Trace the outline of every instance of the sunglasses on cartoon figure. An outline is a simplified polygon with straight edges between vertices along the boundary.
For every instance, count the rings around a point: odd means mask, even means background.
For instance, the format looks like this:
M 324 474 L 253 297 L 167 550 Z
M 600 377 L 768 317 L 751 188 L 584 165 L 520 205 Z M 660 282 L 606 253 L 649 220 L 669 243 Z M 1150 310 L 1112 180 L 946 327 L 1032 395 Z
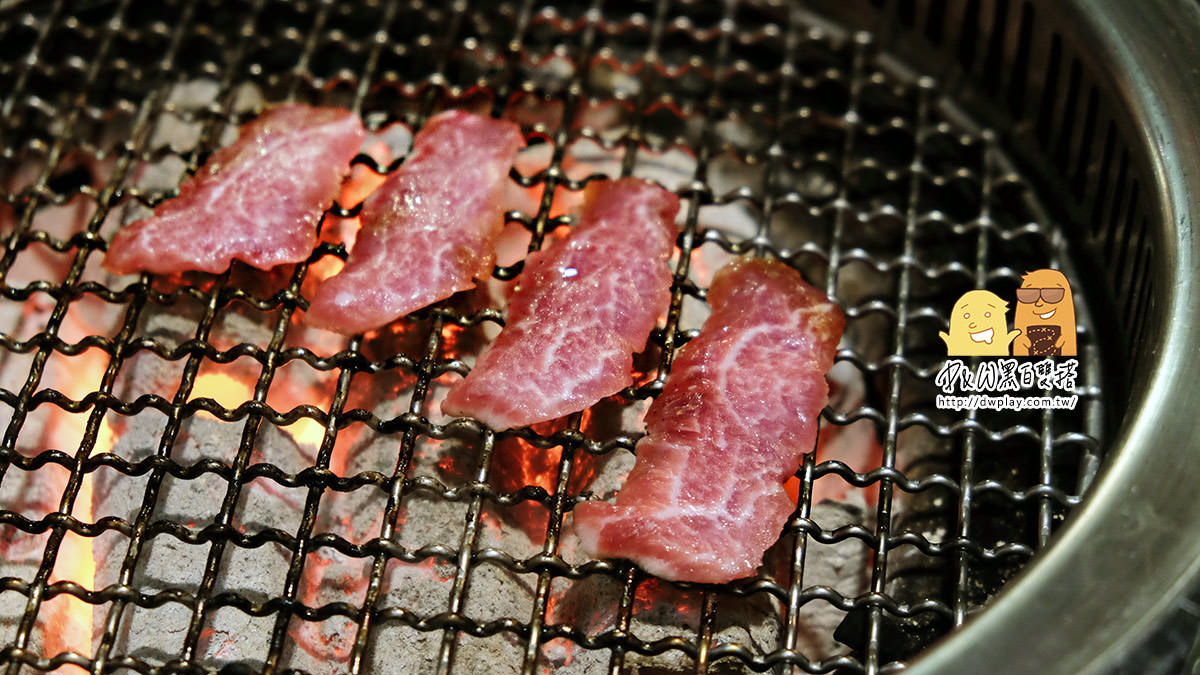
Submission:
M 1050 287 L 1052 288 L 1018 288 L 1016 291 L 1016 297 L 1019 303 L 1032 304 L 1037 302 L 1040 297 L 1044 302 L 1052 304 L 1059 302 L 1065 297 L 1065 288 Z

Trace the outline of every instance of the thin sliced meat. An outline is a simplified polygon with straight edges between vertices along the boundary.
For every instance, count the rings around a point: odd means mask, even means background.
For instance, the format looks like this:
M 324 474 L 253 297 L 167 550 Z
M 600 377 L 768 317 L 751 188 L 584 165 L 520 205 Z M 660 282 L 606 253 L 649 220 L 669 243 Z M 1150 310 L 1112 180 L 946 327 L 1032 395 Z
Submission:
M 452 387 L 442 405 L 444 414 L 473 417 L 498 430 L 533 424 L 581 411 L 605 397 L 616 393 L 632 382 L 632 355 L 642 350 L 657 319 L 669 307 L 671 275 L 667 264 L 676 234 L 674 219 L 680 205 L 677 196 L 652 184 L 629 178 L 592 184 L 587 188 L 580 218 L 570 235 L 529 256 L 511 298 L 505 329 L 482 354 L 467 377 Z
M 234 143 L 215 152 L 200 171 L 181 185 L 178 196 L 159 205 L 152 216 L 133 223 L 115 234 L 103 264 L 109 270 L 120 275 L 140 271 L 165 274 L 194 270 L 220 273 L 236 259 L 261 269 L 306 260 L 317 243 L 317 226 L 325 209 L 331 205 L 365 136 L 359 117 L 341 108 L 316 108 L 301 104 L 285 104 L 270 109 L 240 128 Z
M 446 111 L 431 118 L 415 137 L 411 156 L 365 201 L 361 214 L 363 227 L 343 270 L 318 288 L 306 315 L 309 324 L 350 335 L 369 331 L 475 285 L 475 279 L 488 277 L 493 267 L 495 241 L 504 225 L 504 195 L 509 182 L 508 173 L 523 139 L 518 126 L 510 122 L 477 116 L 463 111 Z
M 698 336 L 681 349 L 662 392 L 646 415 L 647 435 L 636 445 L 637 460 L 614 504 L 588 501 L 574 507 L 574 526 L 586 551 L 593 556 L 630 558 L 651 573 L 670 580 L 722 583 L 753 574 L 795 507 L 783 484 L 796 470 L 805 452 L 813 448 L 820 413 L 829 394 L 824 374 L 831 368 L 844 323 L 841 311 L 785 264 L 743 257 L 726 265 L 715 275 L 707 297 L 714 310 Z

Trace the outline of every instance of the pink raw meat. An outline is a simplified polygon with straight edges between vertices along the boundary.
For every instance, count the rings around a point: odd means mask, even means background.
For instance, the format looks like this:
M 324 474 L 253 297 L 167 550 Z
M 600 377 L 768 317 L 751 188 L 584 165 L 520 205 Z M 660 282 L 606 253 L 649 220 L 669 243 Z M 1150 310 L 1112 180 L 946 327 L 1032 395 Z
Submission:
M 673 219 L 680 205 L 677 196 L 661 188 L 635 178 L 590 184 L 580 216 L 570 235 L 529 256 L 511 299 L 505 328 L 481 356 L 467 377 L 452 387 L 442 405 L 444 414 L 477 418 L 497 431 L 547 421 L 582 410 L 632 383 L 632 355 L 642 350 L 657 319 L 669 306 L 671 275 L 667 265 L 676 233 Z
M 637 460 L 614 504 L 588 501 L 574 507 L 574 526 L 586 551 L 592 556 L 629 558 L 651 573 L 670 580 L 721 583 L 752 575 L 795 507 L 783 485 L 796 470 L 804 453 L 813 449 L 820 412 L 826 404 L 828 389 L 824 374 L 831 368 L 844 323 L 842 311 L 785 264 L 743 257 L 726 265 L 714 278 L 707 297 L 714 311 L 695 338 L 681 349 L 660 396 L 653 402 L 646 416 L 647 435 L 636 445 Z
M 114 235 L 103 266 L 117 274 L 145 271 L 164 274 L 193 270 L 220 273 L 236 258 L 262 270 L 307 259 L 317 242 L 317 225 L 325 209 L 332 203 L 366 134 L 357 115 L 341 108 L 316 108 L 301 104 L 285 104 L 269 109 L 239 129 L 235 143 L 214 153 L 201 170 L 181 185 L 178 196 L 159 205 L 152 216 L 133 223 Z
M 411 312 L 474 286 L 475 278 L 486 278 L 493 268 L 495 241 L 504 225 L 504 197 L 508 181 L 508 171 L 523 140 L 517 124 L 452 110 L 433 116 L 416 136 L 410 157 L 365 201 L 361 214 L 363 227 L 343 270 L 318 288 L 306 316 L 309 324 L 350 335 L 375 329 Z

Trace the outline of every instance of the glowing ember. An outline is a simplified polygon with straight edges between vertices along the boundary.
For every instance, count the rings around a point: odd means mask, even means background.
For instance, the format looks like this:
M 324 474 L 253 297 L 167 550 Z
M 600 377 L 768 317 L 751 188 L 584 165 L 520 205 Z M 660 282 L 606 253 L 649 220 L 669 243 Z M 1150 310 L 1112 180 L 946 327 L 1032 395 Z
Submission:
M 857 473 L 865 473 L 882 465 L 883 452 L 874 423 L 868 419 L 861 419 L 847 425 L 823 424 L 819 434 L 816 462 L 840 461 Z M 843 361 L 836 364 L 826 377 L 830 385 L 829 404 L 831 409 L 842 415 L 851 415 L 864 404 L 866 388 L 862 373 L 850 362 Z M 845 502 L 860 498 L 871 508 L 877 503 L 878 488 L 858 489 L 837 475 L 826 475 L 814 483 L 812 504 L 817 504 L 826 499 Z
M 293 438 L 299 444 L 314 451 L 319 449 L 323 439 L 325 430 L 324 426 L 316 420 L 309 418 L 300 418 L 297 422 L 284 428 Z
M 385 181 L 385 176 L 377 173 L 365 165 L 355 164 L 352 170 L 351 176 L 347 181 L 338 200 L 345 207 L 350 208 L 360 203 Z M 386 166 L 391 160 L 391 154 L 388 146 L 384 141 L 380 140 L 370 145 L 366 152 L 377 162 Z
M 670 614 L 676 616 L 680 622 L 694 623 L 698 617 L 700 609 L 699 594 L 694 592 L 684 591 L 669 583 L 655 578 L 649 578 L 642 582 L 636 590 L 633 609 L 635 613 L 646 613 L 660 610 L 667 608 Z
M 718 260 L 715 268 L 710 258 L 718 257 L 710 253 L 711 246 L 693 249 L 690 256 L 690 269 L 691 275 L 699 286 L 706 288 L 710 285 L 715 269 L 719 269 L 726 260 Z M 732 255 L 724 254 L 721 258 L 732 259 Z
M 461 352 L 460 341 L 463 336 L 464 330 L 462 327 L 454 324 L 445 324 L 441 330 L 443 351 L 447 359 L 456 359 L 460 357 Z
M 39 614 L 39 620 L 43 625 L 44 653 L 50 657 L 66 652 L 90 655 L 93 641 L 93 606 L 69 594 L 62 594 L 46 602 Z M 88 350 L 51 368 L 43 379 L 43 385 L 55 387 L 71 398 L 80 399 L 100 381 L 107 363 L 106 355 L 98 350 Z M 96 567 L 93 555 L 93 538 L 66 531 L 48 582 L 72 581 L 89 590 L 95 590 Z M 69 449 L 76 446 L 85 434 L 89 413 L 71 414 L 54 407 L 43 431 L 42 441 L 47 448 Z M 93 482 L 88 475 L 80 485 L 71 514 L 76 520 L 86 524 L 93 523 Z M 115 435 L 109 420 L 105 417 L 98 426 L 91 456 L 112 452 Z
M 825 461 L 841 461 L 858 473 L 864 473 L 881 465 L 882 449 L 875 435 L 873 423 L 868 420 L 861 420 L 848 426 L 826 425 L 821 429 L 816 458 L 818 464 Z M 859 492 L 869 507 L 877 503 L 877 490 L 861 490 L 835 475 L 827 475 L 814 482 L 811 502 L 815 504 L 828 500 L 844 502 Z M 798 501 L 801 480 L 792 476 L 784 486 L 793 501 Z
M 336 202 L 344 208 L 351 209 L 357 206 L 379 186 L 384 182 L 387 176 L 379 174 L 364 164 L 354 164 Z M 321 240 L 344 244 L 348 250 L 353 248 L 361 222 L 359 217 L 343 218 L 328 216 L 322 228 Z M 317 282 L 323 281 L 337 274 L 343 269 L 345 262 L 337 256 L 327 255 L 313 262 L 309 267 L 305 282 L 307 296 L 311 297 L 310 286 Z M 391 158 L 391 152 L 387 144 L 380 139 L 369 144 L 366 153 L 381 165 L 387 165 Z
M 210 371 L 197 376 L 192 392 L 192 399 L 205 398 L 213 399 L 218 405 L 227 408 L 235 408 L 253 397 L 253 385 L 225 372 Z
M 499 441 L 493 452 L 491 478 L 497 491 L 503 493 L 512 493 L 527 487 L 539 487 L 551 495 L 555 491 L 562 451 L 561 446 L 541 449 L 516 436 Z M 538 501 L 530 500 L 516 503 L 508 511 L 509 519 L 535 543 L 543 541 L 548 522 L 549 510 Z M 581 451 L 575 453 L 567 490 L 577 492 L 592 482 L 597 470 L 597 456 Z M 561 420 L 533 427 L 541 433 L 551 435 Z M 582 430 L 586 433 L 591 416 L 590 411 L 584 411 Z
M 323 281 L 335 275 L 341 271 L 345 265 L 344 260 L 333 255 L 326 255 L 315 261 L 309 266 L 307 280 L 311 279 L 318 282 Z M 357 221 L 357 218 L 349 220 Z M 353 236 L 348 234 L 347 238 Z

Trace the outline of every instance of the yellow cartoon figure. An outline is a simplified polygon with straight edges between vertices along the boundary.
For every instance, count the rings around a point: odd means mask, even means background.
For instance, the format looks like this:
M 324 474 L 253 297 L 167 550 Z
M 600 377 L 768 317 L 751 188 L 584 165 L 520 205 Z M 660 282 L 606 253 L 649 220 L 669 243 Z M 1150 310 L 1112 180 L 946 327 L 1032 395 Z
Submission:
M 1071 288 L 1065 276 L 1060 271 L 1049 269 L 1039 269 L 1023 275 L 1021 287 L 1015 292 L 1018 302 L 1014 315 L 1014 327 L 1022 330 L 1022 335 L 1013 344 L 1013 354 L 1019 356 L 1077 356 L 1076 327 Z
M 964 293 L 954 305 L 949 322 L 950 333 L 939 332 L 940 337 L 946 343 L 948 356 L 1008 356 L 1010 343 L 1022 332 L 1018 330 L 1008 331 L 1005 316 L 1008 304 L 994 293 L 984 290 L 973 290 Z

